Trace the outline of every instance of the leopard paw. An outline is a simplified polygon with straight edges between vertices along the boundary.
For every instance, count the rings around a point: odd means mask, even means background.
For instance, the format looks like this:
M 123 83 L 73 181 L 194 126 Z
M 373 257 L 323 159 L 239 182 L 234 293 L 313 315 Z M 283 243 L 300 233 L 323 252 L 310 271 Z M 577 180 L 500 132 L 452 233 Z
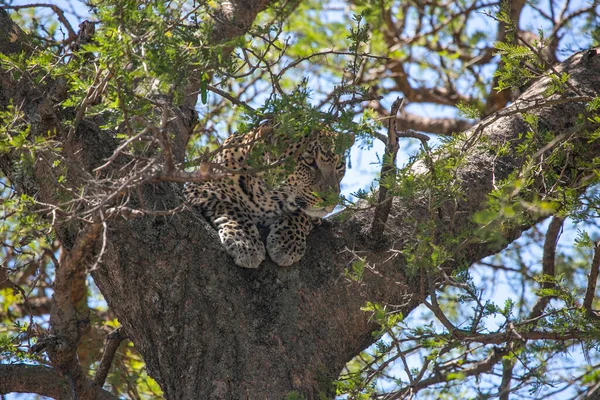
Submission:
M 219 235 L 222 244 L 230 256 L 232 256 L 236 265 L 246 268 L 256 268 L 264 261 L 266 252 L 258 231 L 255 225 L 249 224 L 240 224 L 236 221 L 225 218 L 217 218 L 214 223 L 218 226 Z
M 302 212 L 295 212 L 281 217 L 270 226 L 270 231 L 267 240 L 267 250 L 272 260 L 280 266 L 288 266 L 300 260 L 304 255 L 306 248 L 306 238 L 313 226 L 311 218 Z
M 267 239 L 267 250 L 272 260 L 277 264 L 281 266 L 289 266 L 299 261 L 304 255 L 306 247 L 306 241 L 304 237 L 296 239 L 292 241 L 281 240 L 285 238 L 271 232 Z
M 238 240 L 231 238 L 221 239 L 223 245 L 227 252 L 234 260 L 235 264 L 241 267 L 256 269 L 264 261 L 266 252 L 263 243 L 246 240 Z

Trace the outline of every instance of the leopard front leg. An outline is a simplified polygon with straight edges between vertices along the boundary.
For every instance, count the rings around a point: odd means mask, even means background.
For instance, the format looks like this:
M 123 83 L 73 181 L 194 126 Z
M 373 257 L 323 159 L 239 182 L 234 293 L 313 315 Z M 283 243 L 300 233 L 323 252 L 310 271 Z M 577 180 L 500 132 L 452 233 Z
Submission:
M 288 266 L 300 260 L 304 255 L 306 248 L 306 237 L 313 227 L 312 218 L 299 211 L 294 213 L 283 216 L 270 225 L 270 231 L 267 240 L 267 250 L 272 260 L 280 266 Z
M 213 212 L 206 212 L 207 216 L 216 228 L 223 246 L 232 257 L 237 265 L 246 268 L 257 268 L 265 258 L 265 248 L 256 225 L 245 213 L 235 210 L 233 204 L 221 201 Z

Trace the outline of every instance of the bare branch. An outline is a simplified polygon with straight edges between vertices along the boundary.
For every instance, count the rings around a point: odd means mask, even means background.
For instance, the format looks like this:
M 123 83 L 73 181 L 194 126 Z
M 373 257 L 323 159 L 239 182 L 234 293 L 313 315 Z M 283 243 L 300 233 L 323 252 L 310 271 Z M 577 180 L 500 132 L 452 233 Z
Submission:
M 513 374 L 514 364 L 515 366 L 514 360 L 508 359 L 504 359 L 502 362 L 502 378 L 501 382 L 499 386 L 499 400 L 509 400 L 511 389 L 511 382 Z
M 397 131 L 396 135 L 399 139 L 400 137 L 411 138 L 419 139 L 422 143 L 425 142 L 425 143 L 430 140 L 430 137 L 424 134 L 417 132 L 413 130 L 406 130 L 402 131 Z
M 431 134 L 447 135 L 451 135 L 458 132 L 463 132 L 471 128 L 475 124 L 466 120 L 458 118 L 436 118 L 426 117 L 411 113 L 406 112 L 406 110 L 403 110 L 398 117 L 397 126 L 399 130 L 411 130 L 423 132 Z M 389 114 L 381 104 L 380 102 L 374 102 L 373 108 L 381 115 L 388 118 Z
M 395 175 L 396 168 L 395 164 L 397 155 L 399 148 L 396 133 L 396 118 L 390 118 L 388 122 L 388 134 L 385 153 L 380 174 L 380 183 L 378 197 L 378 206 L 376 207 L 370 231 L 371 235 L 375 238 L 379 238 L 383 234 L 392 203 L 391 201 L 385 201 L 388 196 L 388 189 L 384 183 L 387 178 Z M 404 99 L 399 97 L 392 104 L 390 116 L 395 116 L 399 111 L 402 106 Z
M 592 304 L 595 297 L 596 286 L 599 273 L 600 265 L 600 242 L 596 242 L 594 249 L 594 256 L 592 262 L 590 274 L 588 276 L 588 282 L 584 299 L 583 304 L 584 309 L 590 314 L 593 313 L 592 308 Z
M 552 218 L 547 231 L 543 249 L 542 270 L 543 274 L 551 277 L 555 277 L 555 256 L 557 243 L 563 228 L 564 218 L 556 216 Z M 533 307 L 528 319 L 536 318 L 541 315 L 552 297 L 546 296 L 540 298 Z M 542 282 L 542 288 L 550 288 L 554 287 L 554 282 Z
M 119 327 L 109 334 L 107 337 L 103 355 L 98 368 L 95 375 L 94 380 L 94 384 L 100 387 L 102 387 L 107 377 L 115 354 L 118 348 L 122 341 L 126 339 L 121 327 Z
M 52 4 L 42 3 L 32 3 L 34 4 L 16 5 L 3 5 L 4 8 L 18 10 L 26 8 L 51 8 L 54 13 L 56 13 L 58 20 L 64 25 L 68 32 L 68 42 L 71 42 L 77 38 L 77 34 L 64 14 L 64 11 L 56 5 Z
M 253 113 L 257 112 L 256 111 L 256 110 L 245 102 L 241 101 L 239 98 L 235 97 L 224 91 L 216 87 L 211 85 L 207 85 L 207 90 L 209 90 L 214 93 L 228 100 L 233 104 L 244 107 L 244 108 Z
M 361 58 L 369 58 L 383 60 L 389 60 L 389 57 L 375 55 L 367 53 L 358 53 L 346 51 L 339 51 L 333 49 L 327 50 L 313 53 L 313 54 L 295 60 L 284 67 L 278 74 L 278 78 L 280 78 L 290 69 L 295 67 L 304 61 L 308 61 L 313 58 L 322 56 L 331 55 L 347 55 L 356 57 Z
M 38 365 L 10 364 L 0 364 L 0 394 L 17 393 L 32 393 L 57 399 L 72 399 L 71 392 L 69 388 L 67 380 L 54 369 Z M 92 398 L 100 400 L 116 400 L 117 398 L 108 392 L 100 388 L 96 388 L 87 398 Z
M 424 117 L 409 113 L 403 112 L 398 119 L 398 125 L 399 129 L 420 131 L 434 134 L 449 135 L 459 132 L 463 132 L 471 128 L 474 124 L 466 120 L 455 118 L 436 118 Z
M 485 359 L 475 364 L 469 368 L 465 368 L 461 370 L 461 376 L 467 377 L 470 376 L 479 375 L 482 373 L 490 371 L 508 352 L 506 349 L 494 348 L 489 356 Z M 447 382 L 448 378 L 445 374 L 436 374 L 436 376 L 417 382 L 409 387 L 390 396 L 385 397 L 391 399 L 399 399 L 404 398 L 409 392 L 413 393 L 438 383 Z
M 430 103 L 444 105 L 455 106 L 460 103 L 472 103 L 472 99 L 459 93 L 450 91 L 448 88 L 440 87 L 429 88 L 425 87 L 420 87 L 414 88 L 409 81 L 403 65 L 403 61 L 395 60 L 391 60 L 386 66 L 390 72 L 398 88 L 403 94 L 408 101 L 418 103 Z

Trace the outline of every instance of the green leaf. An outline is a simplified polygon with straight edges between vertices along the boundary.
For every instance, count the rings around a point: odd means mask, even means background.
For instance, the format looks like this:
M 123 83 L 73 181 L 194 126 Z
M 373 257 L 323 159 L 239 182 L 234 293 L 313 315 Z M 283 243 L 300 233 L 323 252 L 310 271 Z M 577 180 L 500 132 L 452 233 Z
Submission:
M 203 105 L 207 104 L 207 100 L 208 92 L 207 90 L 208 80 L 207 74 L 203 74 L 203 75 L 202 79 L 200 83 L 200 87 L 201 101 Z

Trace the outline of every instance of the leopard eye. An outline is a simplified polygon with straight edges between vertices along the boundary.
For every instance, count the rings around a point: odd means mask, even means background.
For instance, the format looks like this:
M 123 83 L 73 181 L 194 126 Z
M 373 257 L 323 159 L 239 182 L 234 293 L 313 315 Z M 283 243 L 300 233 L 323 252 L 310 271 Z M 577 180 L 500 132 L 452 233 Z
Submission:
M 317 165 L 315 158 L 308 156 L 304 156 L 306 157 L 303 157 L 304 162 L 309 166 L 314 167 L 318 166 Z

